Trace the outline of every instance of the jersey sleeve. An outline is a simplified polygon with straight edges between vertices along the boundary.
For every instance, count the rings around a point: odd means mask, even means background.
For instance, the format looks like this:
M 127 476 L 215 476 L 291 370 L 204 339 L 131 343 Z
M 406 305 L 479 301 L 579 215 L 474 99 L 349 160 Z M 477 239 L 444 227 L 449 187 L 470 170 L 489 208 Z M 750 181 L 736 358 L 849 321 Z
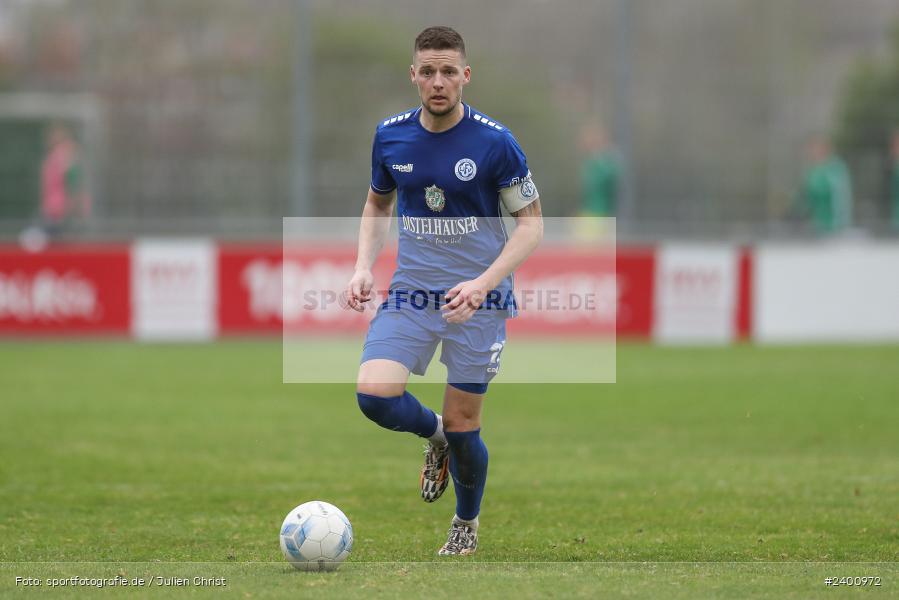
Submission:
M 382 157 L 382 151 L 379 133 L 381 131 L 376 131 L 373 142 L 372 151 L 371 187 L 375 192 L 383 194 L 389 193 L 397 187 L 396 183 Z
M 526 156 L 517 141 L 512 134 L 507 132 L 502 138 L 501 146 L 495 168 L 497 190 L 516 185 L 526 178 L 529 173 Z

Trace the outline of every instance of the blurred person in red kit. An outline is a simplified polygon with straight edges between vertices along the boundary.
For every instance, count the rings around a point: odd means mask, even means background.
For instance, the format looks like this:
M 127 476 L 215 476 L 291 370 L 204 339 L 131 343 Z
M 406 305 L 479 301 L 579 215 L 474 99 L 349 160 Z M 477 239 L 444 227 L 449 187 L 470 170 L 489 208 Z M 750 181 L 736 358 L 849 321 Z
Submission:
M 51 238 L 59 235 L 67 220 L 74 215 L 85 217 L 89 215 L 91 206 L 90 197 L 84 185 L 84 170 L 80 155 L 80 149 L 70 130 L 65 125 L 53 124 L 47 132 L 47 152 L 41 164 L 41 195 L 40 210 L 41 226 L 45 234 Z

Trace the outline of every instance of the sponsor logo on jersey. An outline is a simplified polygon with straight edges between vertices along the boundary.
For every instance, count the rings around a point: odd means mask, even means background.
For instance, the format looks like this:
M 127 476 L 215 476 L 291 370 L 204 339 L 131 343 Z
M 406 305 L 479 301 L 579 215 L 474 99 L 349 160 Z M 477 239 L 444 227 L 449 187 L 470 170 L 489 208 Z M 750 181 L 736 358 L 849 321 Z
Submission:
M 417 235 L 459 236 L 465 235 L 479 231 L 478 221 L 478 217 L 474 216 L 457 218 L 429 217 L 415 217 L 404 215 L 402 217 L 403 229 Z
M 413 173 L 413 163 L 401 164 L 403 165 L 396 164 L 392 165 L 392 169 L 399 172 L 408 173 Z
M 425 198 L 426 204 L 433 212 L 440 212 L 444 209 L 446 200 L 443 190 L 435 185 L 433 185 L 425 188 Z
M 463 181 L 469 181 L 474 178 L 477 172 L 477 167 L 475 162 L 469 158 L 462 158 L 455 165 L 454 171 L 457 178 Z

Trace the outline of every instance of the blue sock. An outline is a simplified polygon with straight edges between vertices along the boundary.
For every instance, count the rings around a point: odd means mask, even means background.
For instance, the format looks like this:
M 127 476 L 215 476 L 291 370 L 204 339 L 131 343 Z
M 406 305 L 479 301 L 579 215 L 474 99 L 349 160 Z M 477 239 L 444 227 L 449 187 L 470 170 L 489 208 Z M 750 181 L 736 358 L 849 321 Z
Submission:
M 357 392 L 357 398 L 360 409 L 368 418 L 383 427 L 396 431 L 410 432 L 422 437 L 429 437 L 435 433 L 438 421 L 435 413 L 420 403 L 413 395 L 407 391 L 401 396 L 386 398 Z
M 456 515 L 462 520 L 471 520 L 478 516 L 486 481 L 488 462 L 488 454 L 487 449 L 480 436 L 480 429 L 472 431 L 462 432 L 444 432 L 451 449 L 449 468 L 453 478 L 457 502 Z

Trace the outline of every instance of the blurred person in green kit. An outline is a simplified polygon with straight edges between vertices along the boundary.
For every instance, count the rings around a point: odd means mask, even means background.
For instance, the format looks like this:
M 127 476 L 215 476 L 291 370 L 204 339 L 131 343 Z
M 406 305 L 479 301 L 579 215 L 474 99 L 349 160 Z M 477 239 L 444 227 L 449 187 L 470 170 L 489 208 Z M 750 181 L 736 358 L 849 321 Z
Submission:
M 590 241 L 603 236 L 605 232 L 612 225 L 600 218 L 615 216 L 617 212 L 622 169 L 620 156 L 608 138 L 606 131 L 599 123 L 594 121 L 584 127 L 581 137 L 581 148 L 584 158 L 581 169 L 581 185 L 582 199 L 578 224 L 576 236 L 579 240 Z
M 582 167 L 582 212 L 589 216 L 610 217 L 616 214 L 621 174 L 621 164 L 619 155 L 611 144 L 605 131 L 597 122 L 586 126 L 583 132 L 581 143 L 585 158 Z
M 796 205 L 801 213 L 809 216 L 815 231 L 820 234 L 829 234 L 839 232 L 852 225 L 852 197 L 851 180 L 848 168 L 843 160 L 834 154 L 830 141 L 825 137 L 818 135 L 809 139 L 806 148 L 807 165 L 803 175 Z

